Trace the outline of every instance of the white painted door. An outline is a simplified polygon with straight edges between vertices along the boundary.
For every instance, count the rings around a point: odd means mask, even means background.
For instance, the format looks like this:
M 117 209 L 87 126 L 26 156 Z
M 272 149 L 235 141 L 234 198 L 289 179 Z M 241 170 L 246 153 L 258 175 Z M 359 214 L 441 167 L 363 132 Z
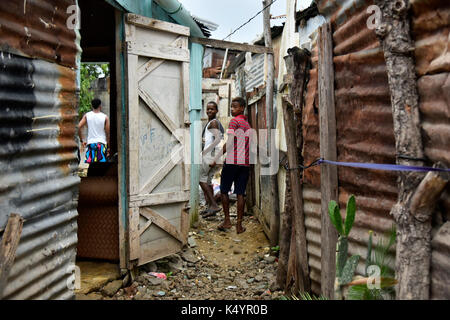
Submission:
M 125 35 L 126 46 L 128 122 L 129 208 L 129 250 L 131 265 L 140 265 L 169 255 L 179 251 L 187 240 L 189 225 L 189 215 L 186 208 L 189 200 L 190 168 L 185 162 L 189 153 L 189 137 L 188 133 L 189 119 L 188 111 L 189 91 L 189 53 L 188 44 L 189 28 L 133 14 L 127 14 L 125 18 Z

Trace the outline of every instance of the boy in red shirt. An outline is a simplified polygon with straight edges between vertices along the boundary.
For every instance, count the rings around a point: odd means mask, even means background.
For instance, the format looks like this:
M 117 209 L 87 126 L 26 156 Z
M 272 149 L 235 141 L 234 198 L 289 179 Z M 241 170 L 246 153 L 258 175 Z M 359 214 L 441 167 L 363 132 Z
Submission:
M 222 204 L 225 216 L 224 222 L 218 226 L 218 229 L 224 231 L 232 227 L 229 212 L 229 198 L 228 194 L 234 181 L 234 190 L 237 197 L 237 215 L 236 232 L 239 234 L 246 230 L 242 225 L 245 202 L 244 197 L 249 175 L 250 164 L 249 157 L 249 131 L 251 128 L 244 113 L 245 107 L 245 100 L 240 97 L 232 99 L 231 109 L 231 113 L 234 118 L 230 121 L 229 126 L 227 131 L 228 139 L 227 143 L 223 145 L 223 154 L 227 153 L 227 145 L 230 150 L 227 154 L 225 162 L 222 169 L 221 178 L 221 183 L 220 187 Z M 214 160 L 211 166 L 215 164 L 220 155 L 219 153 Z

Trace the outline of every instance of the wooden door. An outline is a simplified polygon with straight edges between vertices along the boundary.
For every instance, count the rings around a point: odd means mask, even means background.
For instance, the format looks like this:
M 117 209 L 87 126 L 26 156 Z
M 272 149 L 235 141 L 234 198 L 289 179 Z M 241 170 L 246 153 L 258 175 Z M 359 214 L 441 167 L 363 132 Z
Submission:
M 187 241 L 189 225 L 189 215 L 186 208 L 189 199 L 190 167 L 184 160 L 189 158 L 189 118 L 188 111 L 189 91 L 189 53 L 188 44 L 189 28 L 133 14 L 126 14 L 125 19 L 125 30 L 127 77 L 128 128 L 129 220 L 129 258 L 132 265 L 141 265 L 178 252 Z

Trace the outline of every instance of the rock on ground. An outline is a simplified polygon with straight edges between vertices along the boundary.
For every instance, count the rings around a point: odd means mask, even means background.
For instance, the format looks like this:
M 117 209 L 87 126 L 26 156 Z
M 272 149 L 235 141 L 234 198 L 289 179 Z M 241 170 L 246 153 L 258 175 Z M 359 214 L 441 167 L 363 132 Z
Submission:
M 131 300 L 183 300 L 187 299 L 198 300 L 230 300 L 239 299 L 260 300 L 275 299 L 281 297 L 284 293 L 277 290 L 275 279 L 277 264 L 277 258 L 273 256 L 266 256 L 270 251 L 270 246 L 256 218 L 244 215 L 244 225 L 248 230 L 238 236 L 234 226 L 236 218 L 232 218 L 233 228 L 225 232 L 217 230 L 217 225 L 223 220 L 223 211 L 216 216 L 207 220 L 200 217 L 197 228 L 190 231 L 191 245 L 195 242 L 195 248 L 187 246 L 179 253 L 143 266 L 134 282 L 130 285 L 121 289 L 122 281 L 110 283 L 101 290 L 105 297 L 93 296 L 98 299 Z M 148 275 L 148 272 L 165 272 L 168 278 L 164 280 Z M 234 204 L 230 209 L 235 212 Z

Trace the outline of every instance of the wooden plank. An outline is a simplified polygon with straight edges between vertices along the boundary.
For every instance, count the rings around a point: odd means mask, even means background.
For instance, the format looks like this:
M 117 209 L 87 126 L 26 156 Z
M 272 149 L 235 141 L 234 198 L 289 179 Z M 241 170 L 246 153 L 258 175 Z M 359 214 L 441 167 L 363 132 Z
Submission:
M 142 207 L 140 211 L 141 211 L 141 214 L 150 220 L 159 227 L 168 233 L 173 237 L 181 242 L 183 242 L 183 237 L 179 230 L 168 221 L 153 210 L 147 207 Z
M 271 236 L 270 235 L 270 230 L 267 225 L 263 214 L 257 205 L 252 208 L 253 213 L 257 218 L 261 226 L 262 226 L 263 230 L 267 237 Z
M 192 42 L 216 48 L 236 50 L 236 51 L 240 51 L 256 53 L 273 53 L 273 48 L 262 46 L 226 41 L 216 39 L 191 37 L 190 40 Z
M 190 76 L 189 63 L 185 62 L 183 63 L 182 64 L 182 73 L 181 77 L 182 81 L 183 99 L 183 115 L 182 119 L 184 119 L 184 123 L 185 125 L 189 125 L 190 124 L 189 113 L 189 90 Z
M 159 239 L 146 244 L 142 246 L 141 250 L 140 257 L 138 264 L 139 266 L 147 263 L 153 261 L 166 257 L 169 255 L 179 252 L 181 249 L 181 244 L 173 238 L 169 238 L 174 240 L 169 242 L 169 239 L 163 238 L 164 239 Z
M 157 68 L 167 60 L 162 59 L 152 58 L 148 61 L 138 68 L 137 73 L 138 82 L 142 81 L 145 77 Z
M 273 118 L 274 120 L 273 111 L 274 83 L 274 53 L 266 53 L 267 68 L 266 91 L 266 109 L 268 134 L 267 149 L 270 156 L 270 165 L 278 167 L 278 162 L 273 164 L 274 155 L 273 155 L 271 146 L 272 142 L 272 133 L 271 131 L 274 127 Z M 276 246 L 278 244 L 280 219 L 279 214 L 279 203 L 278 182 L 276 173 L 269 176 L 269 188 L 271 196 L 269 198 L 269 207 L 271 211 L 270 222 L 270 241 L 272 246 Z M 272 48 L 272 41 L 270 23 L 270 8 L 268 0 L 264 0 L 262 5 L 266 8 L 263 13 L 263 20 L 265 47 Z
M 176 124 L 169 117 L 163 110 L 150 96 L 145 90 L 140 87 L 138 89 L 139 95 L 144 101 L 149 108 L 153 111 L 158 118 L 167 128 L 170 132 L 175 133 L 175 130 L 178 128 Z M 175 134 L 174 136 L 179 140 L 179 136 L 178 138 Z
M 318 78 L 319 100 L 320 136 L 320 156 L 325 159 L 335 161 L 337 160 L 336 136 L 335 96 L 334 95 L 334 78 L 332 32 L 330 23 L 327 23 L 319 28 L 319 49 Z M 338 175 L 336 166 L 326 165 L 322 165 L 321 168 L 321 290 L 323 295 L 330 299 L 334 299 L 335 265 L 335 257 L 336 251 L 337 233 L 330 220 L 328 214 L 328 205 L 331 200 L 338 201 Z
M 138 56 L 131 54 L 127 54 L 127 76 L 126 81 L 127 85 L 128 109 L 128 125 L 129 137 L 137 137 L 135 138 L 129 138 L 127 142 L 128 144 L 129 170 L 129 189 L 130 195 L 136 195 L 139 191 L 139 178 L 138 174 L 139 170 L 139 139 L 136 138 L 139 136 L 139 105 L 138 88 L 135 76 L 135 71 L 137 68 L 138 60 Z
M 189 49 L 173 47 L 169 45 L 165 44 L 154 44 L 146 42 L 127 41 L 128 52 L 134 54 L 148 57 L 157 58 L 176 61 L 189 62 L 190 58 Z
M 150 18 L 130 13 L 126 15 L 126 21 L 131 24 L 144 28 L 162 31 L 188 36 L 190 35 L 190 28 L 185 26 L 180 25 L 163 21 Z
M 136 39 L 136 27 L 133 25 L 132 25 L 125 23 L 125 41 L 135 41 Z
M 145 193 L 149 194 L 155 189 L 157 185 L 161 183 L 161 182 L 175 166 L 183 160 L 183 156 L 181 155 L 184 151 L 184 147 L 180 146 L 177 150 L 173 152 L 170 159 L 160 168 L 156 172 L 145 184 L 140 191 L 140 194 Z M 176 157 L 174 160 L 174 156 Z
M 153 222 L 150 218 L 142 228 L 139 228 L 139 236 L 140 236 L 150 227 Z
M 147 206 L 163 204 L 168 203 L 174 203 L 188 201 L 190 197 L 189 191 L 178 191 L 174 192 L 170 192 L 154 194 L 145 194 L 130 196 L 130 205 L 129 203 L 130 208 L 142 206 Z
M 300 179 L 300 169 L 290 170 L 287 173 L 290 177 L 292 201 L 293 203 L 293 209 L 292 222 L 295 226 L 295 237 L 297 261 L 299 264 L 301 279 L 298 279 L 299 289 L 303 292 L 310 292 L 310 287 L 309 272 L 306 235 L 305 218 L 303 210 L 302 187 Z M 288 104 L 285 100 L 282 104 L 284 122 L 286 143 L 289 168 L 299 168 L 295 130 L 296 126 L 294 122 L 294 117 L 293 106 Z
M 0 300 L 3 296 L 3 291 L 7 284 L 10 271 L 15 259 L 16 250 L 19 244 L 20 238 L 22 232 L 23 222 L 23 218 L 18 214 L 12 213 L 9 217 L 7 225 L 3 234 L 2 241 L 0 245 Z
M 130 260 L 134 260 L 139 259 L 140 253 L 140 243 L 139 220 L 139 208 L 130 208 L 129 211 L 129 234 Z
M 126 209 L 122 200 L 126 197 L 127 189 L 124 185 L 126 182 L 126 178 L 122 171 L 125 165 L 124 160 L 126 152 L 125 153 L 122 149 L 125 143 L 122 139 L 122 128 L 127 125 L 121 120 L 126 119 L 122 111 L 122 103 L 125 98 L 122 94 L 123 79 L 122 78 L 122 61 L 121 57 L 122 51 L 122 44 L 120 35 L 121 33 L 120 27 L 122 18 L 122 13 L 115 9 L 115 26 L 116 30 L 115 35 L 115 63 L 116 85 L 116 90 L 117 94 L 116 99 L 117 121 L 117 142 L 119 158 L 118 159 L 118 196 L 119 200 L 118 203 L 119 241 L 119 249 L 120 269 L 126 269 L 128 265 L 126 236 L 127 232 L 126 222 L 128 213 L 124 212 Z
M 183 246 L 187 243 L 189 230 L 189 207 L 187 203 L 186 206 L 182 209 L 181 216 L 180 227 L 181 225 L 181 233 L 183 237 Z
M 137 73 L 139 81 L 143 79 L 150 73 L 160 66 L 161 64 L 165 62 L 165 60 L 163 59 L 152 58 L 147 62 L 140 66 Z M 179 37 L 168 46 L 185 48 L 185 50 L 188 46 L 188 42 L 187 38 L 183 37 Z
M 185 62 L 182 65 L 182 76 L 181 74 L 183 93 L 183 105 L 182 112 L 183 110 L 183 115 L 182 119 L 184 119 L 183 141 L 184 151 L 182 168 L 184 181 L 184 190 L 190 190 L 190 177 L 191 179 L 190 171 L 191 167 L 188 158 L 190 161 L 190 137 L 189 133 L 190 121 L 189 110 L 190 70 L 190 64 Z

